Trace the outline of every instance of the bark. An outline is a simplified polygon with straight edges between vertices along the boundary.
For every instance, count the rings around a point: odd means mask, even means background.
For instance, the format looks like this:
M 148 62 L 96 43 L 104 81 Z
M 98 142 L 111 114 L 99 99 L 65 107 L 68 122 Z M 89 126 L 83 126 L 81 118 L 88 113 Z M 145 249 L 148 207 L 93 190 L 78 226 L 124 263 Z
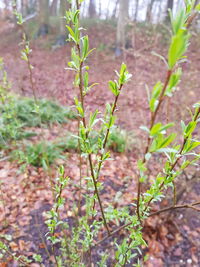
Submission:
M 56 16 L 58 12 L 57 8 L 58 6 L 58 0 L 53 0 L 50 8 L 50 13 L 52 16 Z
M 150 1 L 147 7 L 146 20 L 147 22 L 151 22 L 152 18 L 152 11 L 153 5 L 155 0 L 150 0 Z
M 122 53 L 122 52 L 125 47 L 125 29 L 128 19 L 129 4 L 129 0 L 120 0 L 119 3 L 119 14 L 117 28 L 117 34 L 116 51 L 116 56 L 120 56 Z
M 106 16 L 106 20 L 110 19 L 109 18 L 109 15 L 110 3 L 112 1 L 108 0 L 107 2 L 107 6 L 106 11 L 107 9 Z
M 88 11 L 90 19 L 91 18 L 97 17 L 96 16 L 96 9 L 95 0 L 90 0 Z
M 119 4 L 119 0 L 116 0 L 115 7 L 113 11 L 112 18 L 115 19 L 116 18 L 117 8 Z
M 38 14 L 39 26 L 38 36 L 44 36 L 49 33 L 49 0 L 39 0 L 39 10 Z
M 99 16 L 101 19 L 102 9 L 101 0 L 99 0 Z
M 3 15 L 3 19 L 8 19 L 6 18 L 10 17 L 9 14 L 9 1 L 8 0 L 4 0 L 4 3 L 5 7 L 3 11 L 4 11 Z
M 67 10 L 69 10 L 70 6 L 69 2 L 65 0 L 60 0 L 60 11 L 59 9 L 60 17 L 60 35 L 65 35 L 66 33 L 66 20 L 64 18 L 66 11 Z
M 167 11 L 169 9 L 173 10 L 173 4 L 174 4 L 173 0 L 168 0 L 167 5 Z
M 138 11 L 139 4 L 139 0 L 136 0 L 135 7 L 134 21 L 137 21 Z
M 168 10 L 171 9 L 169 10 L 173 10 L 174 0 L 169 0 L 167 1 L 166 16 L 166 22 L 170 22 L 170 18 Z

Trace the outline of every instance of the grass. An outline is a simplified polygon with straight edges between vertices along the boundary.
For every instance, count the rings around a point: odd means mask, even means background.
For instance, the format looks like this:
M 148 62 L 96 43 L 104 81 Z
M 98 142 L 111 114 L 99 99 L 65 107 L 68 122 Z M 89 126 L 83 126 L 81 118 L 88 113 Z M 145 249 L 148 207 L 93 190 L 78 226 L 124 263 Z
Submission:
M 9 107 L 9 103 L 5 105 L 1 105 L 0 108 L 0 112 L 2 113 L 6 110 L 12 109 L 12 112 L 16 113 L 15 114 L 15 118 L 21 123 L 22 123 L 24 127 L 33 127 L 45 125 L 49 125 L 55 123 L 65 123 L 69 120 L 67 119 L 72 119 L 76 118 L 76 114 L 69 107 L 65 107 L 51 101 L 45 99 L 39 100 L 38 100 L 36 105 L 35 101 L 31 98 L 17 98 L 13 105 Z M 6 123 L 9 123 L 9 120 L 7 120 Z
M 50 165 L 54 163 L 56 159 L 61 158 L 63 158 L 62 153 L 62 152 L 58 147 L 58 146 L 52 143 L 45 142 L 41 142 L 37 144 L 29 144 L 25 146 L 24 150 L 18 149 L 13 151 L 12 154 L 12 158 L 13 160 L 17 160 L 20 164 L 25 165 L 31 165 L 37 167 L 42 167 L 46 170 Z
M 12 141 L 16 142 L 18 140 L 27 139 L 37 134 L 31 131 L 27 131 L 26 127 L 46 127 L 56 123 L 58 124 L 67 123 L 71 119 L 76 119 L 76 114 L 71 108 L 62 106 L 46 99 L 38 100 L 37 105 L 32 98 L 25 98 L 12 96 L 11 101 L 7 101 L 6 103 L 0 105 L 0 149 L 8 149 Z
M 53 143 L 47 142 L 40 142 L 36 144 L 28 144 L 20 145 L 20 148 L 13 151 L 11 154 L 13 160 L 17 160 L 19 164 L 26 165 L 31 165 L 37 167 L 42 167 L 45 169 L 52 164 L 59 158 L 64 158 L 64 152 L 69 152 L 78 151 L 78 139 L 70 133 L 68 133 L 65 138 Z M 120 153 L 125 152 L 126 148 L 126 137 L 127 135 L 125 131 L 118 128 L 113 128 L 109 137 L 107 147 L 116 152 Z M 91 140 L 91 143 L 95 145 L 97 142 L 98 137 L 94 136 Z
M 126 131 L 116 127 L 112 129 L 108 139 L 107 148 L 111 149 L 112 151 L 121 153 L 125 152 L 127 144 L 127 135 Z M 64 151 L 78 151 L 78 139 L 70 133 L 68 133 L 65 138 L 61 140 L 57 143 L 58 147 Z M 94 146 L 98 144 L 98 135 L 97 133 L 93 133 L 95 134 L 91 137 L 90 138 L 91 145 Z
M 119 128 L 113 128 L 110 133 L 107 145 L 107 147 L 111 149 L 116 152 L 122 153 L 125 152 L 127 143 L 127 135 L 126 131 Z

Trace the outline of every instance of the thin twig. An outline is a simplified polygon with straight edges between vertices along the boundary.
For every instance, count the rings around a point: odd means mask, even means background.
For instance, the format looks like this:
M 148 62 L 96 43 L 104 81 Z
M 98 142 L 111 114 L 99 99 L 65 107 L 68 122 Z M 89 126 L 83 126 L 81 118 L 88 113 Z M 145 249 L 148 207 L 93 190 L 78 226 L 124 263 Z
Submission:
M 178 154 L 180 155 L 172 165 L 171 168 L 159 188 L 161 190 L 165 184 L 165 180 L 167 180 L 170 176 L 172 172 L 175 168 L 182 156 L 183 156 L 182 153 L 184 150 L 184 148 L 189 138 L 189 136 L 186 136 L 183 141 L 183 143 L 179 153 Z M 194 122 L 197 121 L 198 118 L 200 114 L 200 107 L 199 107 L 195 115 L 194 116 L 193 120 Z M 143 210 L 145 211 L 147 210 L 150 204 L 154 198 L 152 197 L 148 202 L 145 209 Z
M 176 206 L 177 200 L 177 194 L 175 181 L 171 182 L 173 183 L 173 205 Z
M 200 201 L 198 202 L 197 202 L 190 204 L 177 205 L 168 207 L 152 213 L 149 216 L 159 215 L 158 214 L 172 210 L 185 208 L 189 208 L 193 209 L 197 211 L 200 211 L 200 208 L 196 208 L 195 206 L 200 205 Z
M 98 189 L 97 182 L 95 176 L 94 169 L 93 165 L 92 158 L 91 154 L 88 154 L 88 158 L 90 167 L 91 176 L 93 181 L 95 194 L 96 194 L 100 208 L 104 224 L 105 227 L 109 235 L 110 231 L 106 220 L 102 203 Z M 80 78 L 79 87 L 81 104 L 84 116 L 83 115 L 82 120 L 84 128 L 87 128 L 86 120 L 85 115 L 84 101 L 83 88 L 83 62 L 81 59 L 79 70 L 79 80 Z M 77 44 L 77 48 L 79 56 L 80 59 L 81 57 L 81 49 L 79 44 Z M 86 133 L 86 138 L 88 138 L 88 133 Z
M 158 104 L 155 111 L 152 114 L 151 112 L 150 130 L 151 130 L 154 124 L 159 110 L 164 99 L 165 93 L 166 90 L 170 80 L 172 74 L 172 70 L 168 70 L 167 73 L 166 79 L 161 93 L 159 99 Z M 137 215 L 140 222 L 141 222 L 140 209 L 140 204 L 141 188 L 141 184 L 139 174 L 138 177 L 138 181 L 137 198 Z M 148 153 L 151 143 L 151 139 L 149 135 L 147 141 L 147 145 L 144 152 L 143 161 L 141 162 L 145 163 L 146 161 L 145 155 Z
M 200 211 L 200 209 L 195 207 L 195 206 L 200 205 L 200 201 L 196 202 L 193 202 L 195 203 L 181 205 L 171 206 L 160 210 L 152 213 L 149 216 L 149 217 L 160 214 L 161 213 L 166 212 L 172 210 L 186 208 L 190 208 L 194 209 L 198 211 Z M 132 222 L 129 222 L 125 224 L 115 229 L 115 230 L 110 233 L 111 234 L 104 237 L 104 238 L 94 244 L 94 246 L 97 246 L 104 242 L 106 240 L 114 235 L 124 229 L 132 224 Z

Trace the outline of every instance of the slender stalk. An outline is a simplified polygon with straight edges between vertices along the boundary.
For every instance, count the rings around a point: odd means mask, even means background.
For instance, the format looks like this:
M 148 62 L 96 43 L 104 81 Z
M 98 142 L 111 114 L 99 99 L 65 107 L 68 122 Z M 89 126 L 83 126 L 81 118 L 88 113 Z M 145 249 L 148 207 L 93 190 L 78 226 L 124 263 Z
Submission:
M 31 86 L 32 91 L 34 98 L 34 99 L 37 105 L 37 98 L 35 86 L 33 79 L 32 64 L 31 66 L 30 60 L 28 55 L 28 63 L 27 61 L 28 64 L 29 74 Z
M 128 247 L 125 254 L 125 260 L 123 266 L 124 267 L 126 266 L 128 258 L 127 256 L 127 252 L 128 252 L 132 242 L 132 238 L 130 238 L 128 243 Z
M 187 142 L 189 138 L 189 136 L 185 137 L 181 148 L 179 154 L 178 152 L 179 156 L 176 160 L 172 165 L 170 171 L 169 169 L 169 174 L 166 175 L 165 180 L 169 178 L 170 177 L 170 173 L 174 170 L 177 165 L 178 165 L 179 161 L 183 155 L 182 154 L 182 153 Z M 199 107 L 195 115 L 194 116 L 193 121 L 197 121 L 198 118 L 200 114 L 200 107 Z M 154 198 L 152 197 L 148 202 L 145 209 L 144 210 L 145 212 Z M 163 182 L 165 181 L 163 181 L 159 188 L 161 190 L 163 187 L 165 183 Z
M 115 98 L 111 113 L 111 116 L 113 116 L 117 108 L 117 104 L 120 94 L 121 90 L 123 85 L 121 85 L 119 89 L 119 93 Z M 102 153 L 99 161 L 97 169 L 96 180 L 100 179 L 99 178 L 101 169 L 103 162 L 102 163 L 103 157 L 103 153 Z M 103 151 L 106 147 L 110 131 L 110 127 L 108 127 L 106 133 L 105 138 L 103 144 Z M 96 203 L 94 199 L 93 211 L 95 208 Z
M 157 215 L 161 213 L 166 212 L 172 210 L 180 209 L 185 208 L 189 208 L 194 209 L 198 211 L 200 211 L 200 209 L 195 207 L 195 206 L 200 205 L 200 201 L 195 202 L 190 204 L 187 204 L 172 206 L 159 210 L 150 214 L 149 213 L 149 217 Z M 132 222 L 129 222 L 115 229 L 114 231 L 110 232 L 110 235 L 105 236 L 105 237 L 94 244 L 94 247 L 99 245 L 103 243 L 106 240 L 119 232 L 132 224 Z
M 78 140 L 78 148 L 79 152 L 78 150 L 79 154 L 79 189 L 78 204 L 78 215 L 82 216 L 81 215 L 81 202 L 82 186 L 82 163 L 81 150 L 81 146 L 79 138 Z M 80 128 L 80 121 L 78 121 L 78 129 Z M 79 135 L 79 131 L 78 130 L 78 135 Z
M 160 210 L 152 213 L 151 212 L 150 216 L 158 215 L 158 214 L 172 210 L 187 208 L 189 208 L 193 209 L 197 211 L 200 211 L 200 209 L 195 207 L 195 206 L 200 205 L 200 201 L 190 204 L 176 205 L 174 207 L 174 205 Z
M 29 72 L 29 78 L 31 86 L 31 88 L 34 98 L 36 105 L 37 103 L 37 96 L 36 91 L 35 84 L 33 80 L 33 73 L 32 68 L 33 68 L 31 64 L 29 54 L 26 53 L 27 59 L 27 64 Z M 21 32 L 22 32 L 22 36 L 23 44 L 24 48 L 26 48 L 26 45 L 30 43 L 28 42 L 27 38 L 23 24 L 20 24 Z
M 176 185 L 174 181 L 173 182 L 173 206 L 176 206 L 177 200 L 177 194 Z
M 97 182 L 95 176 L 93 163 L 91 154 L 88 154 L 88 159 L 90 168 L 91 176 L 93 181 L 95 194 L 96 194 L 100 208 L 104 224 L 105 227 L 109 235 L 110 231 L 106 220 L 102 203 L 98 189 Z M 86 120 L 85 115 L 84 101 L 83 88 L 84 87 L 83 82 L 83 61 L 81 60 L 79 68 L 79 87 L 80 99 L 83 112 L 84 116 L 82 118 L 82 122 L 84 127 L 87 128 Z M 79 56 L 80 59 L 81 57 L 81 49 L 79 44 L 77 44 L 77 48 Z M 88 134 L 86 132 L 86 138 L 88 138 Z
M 117 103 L 120 95 L 121 90 L 123 85 L 121 85 L 119 89 L 119 93 L 115 98 L 114 103 L 112 109 L 111 116 L 113 116 L 115 112 L 117 107 Z M 97 171 L 97 175 L 96 179 L 98 180 L 100 173 L 100 172 L 102 165 L 103 154 L 102 153 L 98 166 Z M 106 132 L 106 134 L 103 144 L 103 150 L 104 148 L 105 150 L 106 146 L 108 139 L 110 131 L 110 127 L 109 127 Z
M 168 70 L 167 73 L 166 79 L 161 93 L 158 102 L 158 104 L 155 111 L 152 114 L 151 112 L 150 130 L 151 130 L 154 125 L 155 122 L 158 114 L 158 112 L 164 99 L 165 92 L 169 83 L 172 74 L 172 70 Z M 137 205 L 136 210 L 139 221 L 141 222 L 140 209 L 140 203 L 141 189 L 141 185 L 140 178 L 138 175 L 138 180 L 137 197 Z M 145 156 L 148 152 L 151 144 L 151 140 L 150 136 L 148 136 L 147 143 L 147 145 L 144 152 L 143 161 L 141 162 L 145 163 L 146 161 Z

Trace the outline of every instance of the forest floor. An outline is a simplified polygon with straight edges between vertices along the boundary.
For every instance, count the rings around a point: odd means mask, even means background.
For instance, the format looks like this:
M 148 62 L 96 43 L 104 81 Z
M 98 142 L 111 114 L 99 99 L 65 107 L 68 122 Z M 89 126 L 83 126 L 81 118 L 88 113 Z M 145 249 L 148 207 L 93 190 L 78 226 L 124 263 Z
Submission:
M 150 89 L 158 80 L 164 80 L 166 73 L 165 66 L 162 61 L 151 53 L 153 51 L 166 56 L 167 47 L 164 43 L 165 37 L 162 33 L 149 32 L 144 28 L 138 28 L 132 37 L 134 48 L 127 50 L 124 58 L 115 58 L 113 49 L 115 35 L 114 28 L 109 24 L 104 27 L 97 25 L 89 28 L 90 45 L 97 48 L 88 61 L 89 66 L 90 82 L 99 84 L 89 93 L 86 102 L 91 110 L 96 108 L 103 110 L 105 102 L 112 102 L 112 95 L 107 86 L 108 81 L 115 76 L 114 70 L 119 69 L 121 61 L 126 61 L 129 71 L 133 75 L 132 79 L 124 89 L 121 96 L 117 113 L 118 120 L 117 124 L 129 133 L 129 146 L 125 153 L 112 153 L 113 160 L 106 164 L 102 172 L 101 179 L 104 183 L 106 189 L 103 193 L 104 204 L 113 197 L 119 189 L 124 193 L 123 202 L 128 204 L 136 195 L 136 162 L 144 144 L 145 139 L 139 127 L 141 125 L 148 125 L 149 118 L 146 89 L 144 88 L 147 83 Z M 28 167 L 26 173 L 19 172 L 19 163 L 0 159 L 1 197 L 5 205 L 5 209 L 0 206 L 0 235 L 13 235 L 8 245 L 13 252 L 30 256 L 34 253 L 44 253 L 45 266 L 50 266 L 44 238 L 47 229 L 44 223 L 43 212 L 49 210 L 52 204 L 52 193 L 48 176 L 55 177 L 57 171 L 47 174 L 42 168 Z M 149 258 L 145 266 L 167 266 L 173 267 L 184 266 L 200 266 L 200 214 L 190 209 L 181 210 L 153 216 L 145 223 L 144 236 L 149 245 L 147 252 Z M 31 55 L 31 62 L 34 67 L 34 80 L 39 98 L 46 98 L 57 101 L 66 106 L 72 106 L 77 92 L 72 85 L 73 73 L 65 69 L 70 58 L 70 48 L 68 43 L 65 47 L 53 49 L 50 45 L 53 41 L 54 35 L 45 39 L 33 40 L 30 47 L 34 50 Z M 199 35 L 194 35 L 188 53 L 188 61 L 183 64 L 184 74 L 180 85 L 180 89 L 172 100 L 167 101 L 163 108 L 162 120 L 167 121 L 173 121 L 178 122 L 190 116 L 186 108 L 197 102 L 200 95 L 200 39 Z M 28 96 L 32 96 L 28 72 L 26 65 L 20 58 L 19 32 L 12 28 L 5 25 L 0 29 L 0 55 L 4 60 L 9 79 L 12 83 L 12 90 L 17 94 Z M 183 174 L 177 182 L 180 186 L 179 204 L 195 202 L 199 200 L 200 190 L 200 170 L 192 168 L 189 172 Z M 59 160 L 57 164 L 64 164 L 67 175 L 78 181 L 79 177 L 78 158 L 77 153 L 66 153 L 67 161 Z M 39 133 L 46 140 L 53 140 L 57 132 L 68 130 L 76 131 L 77 121 L 72 121 L 64 126 L 56 126 Z M 67 203 L 77 200 L 77 192 L 71 193 L 69 189 Z M 10 262 L 0 261 L 0 267 L 11 266 L 18 266 L 10 258 Z M 149 167 L 152 174 L 159 165 L 155 162 Z M 165 207 L 171 203 L 168 199 L 160 206 Z M 40 266 L 35 263 L 29 266 L 35 267 Z M 71 218 L 71 212 L 66 215 Z M 3 224 L 6 218 L 7 224 Z M 39 128 L 34 130 L 40 132 Z M 159 207 L 155 206 L 155 210 Z

